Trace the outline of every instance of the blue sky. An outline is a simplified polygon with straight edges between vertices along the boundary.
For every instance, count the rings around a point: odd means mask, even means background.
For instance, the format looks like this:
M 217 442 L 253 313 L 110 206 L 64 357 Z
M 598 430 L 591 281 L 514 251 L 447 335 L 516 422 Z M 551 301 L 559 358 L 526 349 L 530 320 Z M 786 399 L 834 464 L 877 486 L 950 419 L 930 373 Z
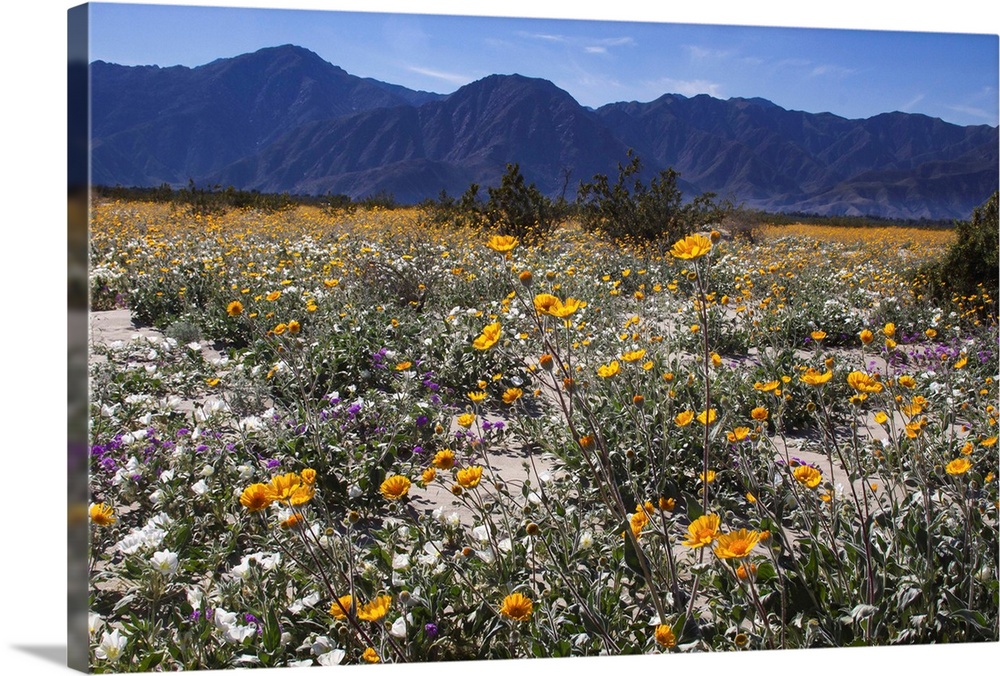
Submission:
M 195 66 L 269 46 L 290 43 L 305 47 L 353 74 L 444 94 L 492 73 L 516 73 L 550 80 L 592 108 L 612 101 L 649 101 L 665 93 L 707 94 L 720 98 L 761 96 L 789 109 L 833 113 L 854 119 L 891 111 L 921 113 L 959 124 L 998 124 L 998 37 L 991 34 L 710 25 L 569 19 L 537 19 L 223 7 L 109 4 L 92 4 L 91 58 L 129 65 L 149 64 Z M 315 3 L 311 5 L 357 9 L 358 3 Z

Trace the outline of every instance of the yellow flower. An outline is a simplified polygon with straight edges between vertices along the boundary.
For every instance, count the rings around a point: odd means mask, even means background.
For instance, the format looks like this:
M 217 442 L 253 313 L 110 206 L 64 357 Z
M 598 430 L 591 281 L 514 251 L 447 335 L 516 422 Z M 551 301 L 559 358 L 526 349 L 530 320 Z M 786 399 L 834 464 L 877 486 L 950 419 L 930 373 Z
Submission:
M 672 511 L 675 507 L 676 503 L 674 498 L 669 498 L 661 496 L 658 500 L 658 508 L 662 511 Z
M 630 528 L 634 536 L 638 539 L 641 535 L 643 529 L 649 522 L 649 518 L 646 512 L 641 508 L 630 516 Z
M 888 420 L 888 415 L 884 412 L 880 411 L 874 414 L 874 418 L 875 422 L 879 424 L 885 424 Z
M 961 357 L 953 366 L 954 369 L 961 369 L 967 365 L 968 361 L 966 356 L 962 355 Z
M 946 473 L 950 475 L 960 475 L 965 473 L 971 468 L 972 464 L 968 459 L 963 457 L 964 458 L 956 458 L 948 463 L 945 468 Z
M 288 327 L 285 323 L 280 323 L 274 327 L 273 332 L 276 335 L 282 335 L 286 331 Z
M 771 392 L 777 390 L 780 384 L 778 380 L 773 380 L 766 383 L 762 383 L 758 382 L 754 384 L 754 389 L 764 392 Z
M 549 314 L 552 308 L 560 304 L 560 300 L 554 295 L 546 293 L 540 293 L 534 297 L 533 302 L 536 312 L 540 314 Z
M 730 443 L 737 443 L 746 439 L 749 435 L 751 431 L 750 428 L 741 426 L 742 427 L 737 427 L 731 432 L 727 432 L 727 438 Z M 765 412 L 765 418 L 766 416 L 766 410 Z
M 820 483 L 822 479 L 822 473 L 817 469 L 808 465 L 800 465 L 793 470 L 793 477 L 802 484 L 809 488 L 816 488 Z
M 874 336 L 873 332 L 868 329 L 865 329 L 860 332 L 859 337 L 861 341 L 865 345 L 867 345 L 874 341 Z
M 763 407 L 755 407 L 751 412 L 751 418 L 757 421 L 762 422 L 768 419 L 769 413 L 767 408 Z
M 915 387 L 916 383 L 915 379 L 908 375 L 904 375 L 899 377 L 897 381 L 900 386 L 907 388 L 911 388 Z
M 412 362 L 408 361 L 403 361 L 396 364 L 395 369 L 397 371 L 403 371 L 407 370 L 412 366 Z
M 256 483 L 247 487 L 242 493 L 240 499 L 240 503 L 252 513 L 263 510 L 270 505 L 273 500 L 269 495 L 269 488 L 268 484 Z
M 629 363 L 638 361 L 643 359 L 646 353 L 645 349 L 637 349 L 639 350 L 629 351 L 624 353 L 621 357 L 622 360 Z
M 928 328 L 925 332 L 925 336 L 926 335 L 928 339 L 933 339 L 937 336 L 937 332 L 936 330 L 932 328 Z
M 686 237 L 673 245 L 670 252 L 673 257 L 686 260 L 696 259 L 708 254 L 712 246 L 711 240 L 701 235 L 695 234 Z
M 380 660 L 380 658 L 376 651 L 372 647 L 368 646 L 365 650 L 361 656 L 364 661 L 370 663 L 378 663 Z
M 488 325 L 484 327 L 481 334 L 473 341 L 473 345 L 476 349 L 484 351 L 489 349 L 495 345 L 499 340 L 501 333 L 501 324 L 497 322 Z
M 505 596 L 501 604 L 499 610 L 501 615 L 517 621 L 525 621 L 530 618 L 533 610 L 533 603 L 531 599 L 517 592 Z
M 274 476 L 271 482 L 266 488 L 266 495 L 271 501 L 280 502 L 287 502 L 294 506 L 302 505 L 310 501 L 314 494 L 314 490 L 311 486 L 303 484 L 300 477 L 294 473 Z
M 464 428 L 468 428 L 472 426 L 476 419 L 476 415 L 473 413 L 466 413 L 461 415 L 457 419 L 457 424 Z
M 479 466 L 474 466 L 461 469 L 456 473 L 456 479 L 459 485 L 466 489 L 470 489 L 476 487 L 479 483 L 481 479 L 483 471 L 483 467 Z
M 819 386 L 824 384 L 829 381 L 832 376 L 832 371 L 826 371 L 822 373 L 813 368 L 809 368 L 800 378 L 801 381 L 813 386 Z
M 706 483 L 713 483 L 716 477 L 716 472 L 713 470 L 708 470 L 707 473 L 703 472 L 699 473 L 699 479 Z
M 296 334 L 300 332 L 301 326 L 299 322 L 295 320 L 290 320 L 287 325 L 288 331 L 292 334 Z
M 881 392 L 883 388 L 882 384 L 864 372 L 854 371 L 847 376 L 847 383 L 854 389 L 859 392 L 868 393 L 876 393 Z
M 233 317 L 238 316 L 243 313 L 244 307 L 240 301 L 231 301 L 227 306 L 227 314 Z
M 654 636 L 657 643 L 664 648 L 671 648 L 676 646 L 676 638 L 672 629 L 669 625 L 661 624 L 656 627 Z
M 826 332 L 820 330 L 810 332 L 810 336 L 813 340 L 818 342 L 823 340 L 827 336 Z
M 712 423 L 716 420 L 717 416 L 716 409 L 709 409 L 706 411 L 704 411 L 698 414 L 696 418 L 699 422 L 706 426 Z
M 301 475 L 300 475 L 303 483 L 310 486 L 314 484 L 316 480 L 317 475 L 316 470 L 311 468 L 307 468 L 302 470 Z
M 485 391 L 475 391 L 467 393 L 468 398 L 475 403 L 480 403 L 486 399 L 488 395 Z
M 381 620 L 386 614 L 391 602 L 391 597 L 388 595 L 381 595 L 372 601 L 359 607 L 357 611 L 357 615 L 358 619 L 372 622 Z
M 269 293 L 265 297 L 267 301 L 276 301 L 281 295 L 282 291 L 273 291 Z
M 616 375 L 620 372 L 620 363 L 616 360 L 614 360 L 608 364 L 600 366 L 597 371 L 598 375 L 603 378 L 610 378 Z
M 401 475 L 394 475 L 385 479 L 380 486 L 380 492 L 387 500 L 396 500 L 401 498 L 407 494 L 411 484 L 410 480 L 406 477 Z
M 347 616 L 344 611 L 350 612 L 353 602 L 351 595 L 346 595 L 339 598 L 339 605 L 337 602 L 333 602 L 329 611 L 332 616 L 337 619 L 345 619 Z M 342 605 L 344 609 L 340 609 Z
M 429 467 L 422 472 L 421 476 L 421 480 L 425 485 L 431 483 L 436 477 L 436 473 L 435 468 Z
M 438 469 L 445 470 L 451 469 L 454 465 L 455 461 L 455 455 L 453 451 L 446 449 L 436 452 L 431 464 Z
M 532 283 L 533 276 L 530 270 L 525 270 L 520 272 L 518 276 L 519 280 L 523 285 L 528 286 Z
M 689 410 L 685 410 L 676 415 L 674 420 L 677 425 L 682 427 L 686 426 L 692 422 L 694 418 L 694 413 Z
M 558 318 L 562 318 L 564 319 L 570 316 L 585 305 L 583 301 L 572 298 L 568 298 L 565 302 L 560 301 L 553 307 L 549 310 L 549 314 Z
M 486 246 L 500 253 L 507 253 L 511 251 L 519 244 L 519 240 L 515 237 L 507 235 L 503 236 L 499 235 L 493 235 L 487 243 Z
M 99 526 L 108 526 L 112 524 L 116 521 L 112 508 L 102 503 L 91 504 L 89 511 L 90 518 L 93 523 Z
M 509 388 L 502 394 L 502 400 L 505 404 L 510 405 L 512 404 L 523 396 L 523 390 L 519 388 L 513 387 L 514 388 Z
M 884 335 L 888 338 L 892 338 L 895 334 L 895 325 L 891 322 L 884 325 L 883 331 Z
M 717 539 L 716 547 L 714 551 L 717 556 L 722 559 L 739 558 L 743 558 L 749 555 L 752 549 L 758 544 L 760 537 L 760 533 L 756 531 L 748 531 L 744 528 L 737 531 L 721 535 Z
M 981 441 L 979 445 L 986 447 L 990 447 L 996 444 L 998 440 L 998 436 L 993 436 L 988 438 Z
M 736 571 L 737 578 L 744 580 L 752 577 L 756 574 L 757 566 L 751 563 L 744 563 L 739 566 Z
M 698 548 L 711 544 L 717 536 L 720 523 L 720 516 L 713 514 L 707 514 L 698 518 L 688 526 L 688 537 L 682 544 L 689 547 Z

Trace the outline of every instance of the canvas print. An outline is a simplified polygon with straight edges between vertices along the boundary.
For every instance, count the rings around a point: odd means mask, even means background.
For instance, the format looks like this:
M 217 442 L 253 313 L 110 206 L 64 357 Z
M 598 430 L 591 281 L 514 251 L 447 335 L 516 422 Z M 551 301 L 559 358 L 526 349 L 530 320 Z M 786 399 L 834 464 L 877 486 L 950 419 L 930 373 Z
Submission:
M 70 235 L 87 244 L 69 296 L 88 332 L 78 360 L 71 496 L 81 507 L 70 533 L 70 662 L 75 668 L 103 673 L 729 652 L 998 641 L 998 36 L 94 3 L 70 10 Z

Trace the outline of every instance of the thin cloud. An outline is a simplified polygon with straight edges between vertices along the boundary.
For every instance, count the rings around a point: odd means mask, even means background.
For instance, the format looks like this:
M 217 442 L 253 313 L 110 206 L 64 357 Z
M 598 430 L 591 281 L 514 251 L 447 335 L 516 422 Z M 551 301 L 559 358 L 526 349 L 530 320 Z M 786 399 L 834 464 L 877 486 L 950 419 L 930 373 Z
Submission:
M 719 99 L 722 94 L 722 85 L 708 80 L 681 80 L 670 78 L 662 78 L 658 80 L 647 82 L 645 86 L 655 92 L 657 96 L 667 93 L 675 93 L 690 97 L 700 94 L 706 94 Z
M 714 59 L 718 60 L 730 58 L 734 53 L 733 51 L 708 48 L 696 45 L 686 45 L 685 48 L 692 59 L 697 60 L 701 60 Z
M 919 94 L 911 100 L 900 107 L 901 112 L 909 112 L 919 103 L 925 98 L 925 94 Z
M 574 37 L 557 34 L 518 32 L 517 35 L 524 38 L 546 42 L 566 45 L 581 48 L 585 53 L 603 54 L 608 52 L 609 48 L 634 45 L 636 40 L 629 36 L 601 38 Z
M 445 72 L 417 66 L 407 66 L 408 70 L 419 74 L 448 82 L 452 84 L 463 85 L 471 82 L 474 78 L 458 74 Z
M 950 106 L 945 106 L 947 109 L 973 117 L 985 120 L 991 124 L 994 124 L 995 114 L 992 114 L 983 109 L 971 106 L 955 105 L 948 105 Z
M 810 74 L 811 77 L 815 77 L 829 75 L 837 77 L 842 77 L 853 74 L 855 70 L 831 64 L 825 64 L 814 67 Z

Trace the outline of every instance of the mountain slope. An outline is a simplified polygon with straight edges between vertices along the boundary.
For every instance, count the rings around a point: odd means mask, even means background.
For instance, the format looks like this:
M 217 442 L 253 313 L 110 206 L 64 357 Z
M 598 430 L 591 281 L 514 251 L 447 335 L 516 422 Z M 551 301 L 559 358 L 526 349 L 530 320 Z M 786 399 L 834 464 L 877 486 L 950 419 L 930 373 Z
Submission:
M 574 198 L 578 184 L 601 172 L 613 179 L 631 147 L 644 162 L 643 179 L 671 166 L 681 174 L 680 186 L 688 198 L 707 190 L 756 208 L 829 214 L 867 214 L 894 217 L 965 218 L 998 187 L 998 129 L 987 125 L 962 127 L 920 115 L 888 113 L 863 120 L 785 110 L 767 100 L 666 94 L 649 103 L 623 102 L 588 110 L 549 81 L 517 75 L 491 75 L 444 96 L 354 76 L 302 48 L 286 45 L 190 68 L 127 67 L 99 62 L 92 63 L 92 172 L 94 183 L 111 185 L 216 184 L 266 191 L 320 194 L 330 192 L 359 197 L 385 190 L 406 203 L 465 190 L 471 182 L 495 186 L 508 163 L 518 163 L 524 176 L 547 195 Z

